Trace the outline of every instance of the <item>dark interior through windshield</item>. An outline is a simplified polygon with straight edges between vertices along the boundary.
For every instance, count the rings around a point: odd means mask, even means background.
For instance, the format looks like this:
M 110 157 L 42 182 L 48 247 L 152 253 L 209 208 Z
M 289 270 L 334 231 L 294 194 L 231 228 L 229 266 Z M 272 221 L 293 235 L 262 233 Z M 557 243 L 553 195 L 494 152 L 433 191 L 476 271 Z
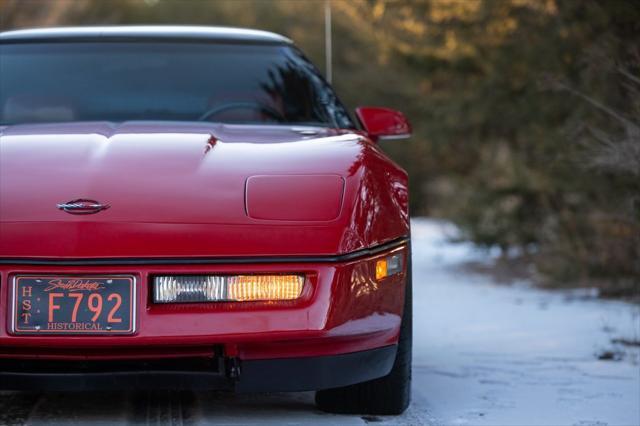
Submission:
M 48 122 L 153 120 L 315 125 L 347 128 L 354 127 L 347 112 L 310 62 L 290 45 L 233 44 L 192 42 L 44 42 L 0 45 L 0 123 L 9 124 Z

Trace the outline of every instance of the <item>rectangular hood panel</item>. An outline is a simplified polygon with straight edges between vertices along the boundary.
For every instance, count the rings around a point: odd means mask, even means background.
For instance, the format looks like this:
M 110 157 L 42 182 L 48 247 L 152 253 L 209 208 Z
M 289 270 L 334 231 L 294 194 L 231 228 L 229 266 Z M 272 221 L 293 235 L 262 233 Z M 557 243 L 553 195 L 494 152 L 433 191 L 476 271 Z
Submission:
M 98 132 L 77 134 L 70 132 L 35 134 L 3 134 L 0 144 L 0 222 L 58 221 L 62 222 L 85 221 L 86 217 L 70 215 L 56 208 L 57 204 L 79 199 L 95 200 L 111 207 L 91 217 L 91 221 L 108 222 L 178 223 L 250 223 L 245 213 L 244 189 L 247 178 L 252 175 L 277 173 L 284 174 L 330 173 L 344 175 L 349 166 L 341 146 L 318 138 L 316 146 L 308 142 L 299 142 L 300 136 L 290 131 L 280 130 L 281 138 L 288 135 L 289 141 L 246 143 L 238 142 L 238 135 L 210 125 L 207 132 L 186 132 L 181 128 L 155 126 L 166 131 L 159 133 L 132 133 L 132 129 L 121 126 L 104 135 Z M 264 133 L 273 139 L 273 132 L 256 132 L 260 141 Z M 245 140 L 250 141 L 256 137 L 245 129 Z M 228 143 L 223 138 L 235 139 Z
M 357 180 L 353 167 L 363 147 L 355 134 L 338 136 L 320 128 L 311 142 L 291 128 L 276 126 L 235 126 L 191 124 L 126 123 L 118 126 L 107 123 L 81 123 L 72 125 L 17 126 L 1 129 L 0 144 L 0 257 L 56 257 L 215 256 L 334 254 L 339 252 L 351 219 L 344 209 L 336 220 L 320 222 L 271 221 L 247 217 L 245 209 L 245 185 L 248 177 L 255 175 L 280 175 L 328 174 L 344 177 L 346 192 Z M 55 206 L 80 198 L 94 200 L 111 207 L 98 213 L 89 215 L 72 215 Z

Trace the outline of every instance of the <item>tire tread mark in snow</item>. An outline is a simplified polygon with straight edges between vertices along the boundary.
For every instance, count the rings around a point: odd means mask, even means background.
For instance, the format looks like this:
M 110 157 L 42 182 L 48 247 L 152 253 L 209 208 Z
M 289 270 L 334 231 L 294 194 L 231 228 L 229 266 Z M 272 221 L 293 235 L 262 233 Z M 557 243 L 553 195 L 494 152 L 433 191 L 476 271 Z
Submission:
M 0 394 L 0 424 L 2 425 L 13 426 L 22 425 L 26 423 L 41 397 L 41 394 L 37 393 L 20 393 L 4 394 Z
M 135 393 L 132 397 L 132 405 L 130 409 L 130 424 L 185 426 L 192 423 L 192 407 L 195 399 L 192 392 L 184 391 L 150 391 Z

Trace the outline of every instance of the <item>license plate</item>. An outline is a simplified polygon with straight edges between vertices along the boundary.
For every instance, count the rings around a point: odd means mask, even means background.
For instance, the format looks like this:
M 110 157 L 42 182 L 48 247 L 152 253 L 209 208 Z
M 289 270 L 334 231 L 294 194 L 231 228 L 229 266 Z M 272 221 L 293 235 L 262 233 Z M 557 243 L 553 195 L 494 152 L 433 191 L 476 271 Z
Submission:
M 13 311 L 12 332 L 16 334 L 132 334 L 135 330 L 135 279 L 129 276 L 19 276 L 14 278 L 13 295 Z

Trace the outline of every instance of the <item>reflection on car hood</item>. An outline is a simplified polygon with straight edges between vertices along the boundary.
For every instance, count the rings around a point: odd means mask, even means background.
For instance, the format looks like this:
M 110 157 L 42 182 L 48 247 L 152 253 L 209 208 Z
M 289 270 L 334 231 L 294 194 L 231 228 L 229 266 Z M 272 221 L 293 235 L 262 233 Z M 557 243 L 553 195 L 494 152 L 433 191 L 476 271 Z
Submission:
M 347 210 L 351 209 L 359 183 L 365 152 L 377 149 L 356 133 L 311 127 L 257 126 L 187 123 L 130 122 L 119 125 L 99 122 L 55 125 L 24 125 L 4 127 L 0 138 L 0 256 L 106 256 L 117 247 L 117 256 L 152 255 L 251 255 L 286 254 L 287 250 L 275 249 L 277 240 L 282 242 L 282 226 L 288 226 L 292 231 L 287 237 L 296 253 L 333 253 L 365 245 L 367 241 L 345 242 L 353 218 L 349 210 L 330 223 L 297 223 L 262 221 L 249 218 L 245 211 L 245 184 L 248 176 L 278 174 L 334 174 L 345 178 Z M 73 215 L 60 210 L 56 206 L 76 199 L 86 199 L 108 204 L 110 208 L 91 215 Z M 309 240 L 305 230 L 317 229 L 315 242 Z M 189 249 L 180 243 L 181 239 L 191 239 Z M 245 239 L 246 247 L 240 247 L 237 241 Z M 300 243 L 294 242 L 299 233 Z

